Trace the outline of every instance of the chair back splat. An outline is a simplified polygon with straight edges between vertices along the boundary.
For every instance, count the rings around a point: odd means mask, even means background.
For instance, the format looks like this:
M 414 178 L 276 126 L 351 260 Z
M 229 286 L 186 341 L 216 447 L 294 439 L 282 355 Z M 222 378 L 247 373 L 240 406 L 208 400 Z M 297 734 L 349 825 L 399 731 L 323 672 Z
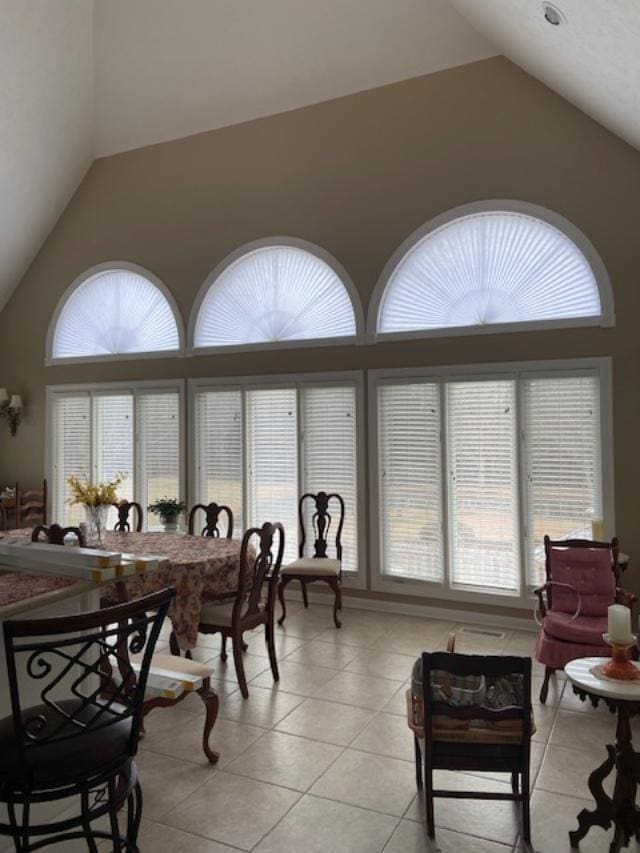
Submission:
M 38 525 L 32 532 L 31 541 L 36 542 L 41 541 L 42 535 L 47 543 L 55 545 L 64 545 L 64 540 L 67 535 L 72 535 L 77 537 L 79 547 L 85 547 L 85 541 L 81 530 L 77 527 L 64 527 L 54 523 L 48 527 L 44 525 Z
M 188 532 L 193 536 L 195 527 L 195 518 L 198 512 L 202 510 L 205 514 L 205 524 L 201 531 L 200 535 L 204 537 L 221 538 L 220 521 L 220 516 L 225 513 L 227 520 L 226 538 L 232 538 L 233 534 L 233 514 L 231 509 L 225 505 L 219 505 L 212 501 L 209 505 L 197 504 L 193 506 L 189 513 L 188 522 Z
M 344 522 L 345 509 L 343 498 L 338 494 L 321 491 L 316 494 L 312 493 L 305 493 L 299 500 L 299 518 L 300 534 L 299 557 L 303 558 L 305 553 L 307 521 L 305 514 L 310 501 L 313 505 L 313 510 L 310 520 L 310 525 L 315 537 L 313 557 L 321 559 L 328 557 L 327 548 L 333 520 L 330 510 L 331 503 L 335 502 L 338 506 L 338 520 L 335 537 L 336 559 L 342 560 L 342 547 L 341 538 Z
M 114 505 L 118 513 L 118 520 L 115 525 L 114 530 L 120 532 L 131 532 L 131 526 L 129 518 L 131 510 L 135 510 L 137 520 L 135 530 L 137 532 L 141 532 L 143 524 L 143 511 L 141 505 L 137 502 L 122 501 Z

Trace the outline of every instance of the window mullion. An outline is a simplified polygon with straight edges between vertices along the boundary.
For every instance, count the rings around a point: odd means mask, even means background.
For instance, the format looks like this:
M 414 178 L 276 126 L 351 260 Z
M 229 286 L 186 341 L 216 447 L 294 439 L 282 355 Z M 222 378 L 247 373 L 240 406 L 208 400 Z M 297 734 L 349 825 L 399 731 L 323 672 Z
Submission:
M 449 534 L 450 527 L 449 522 L 449 466 L 447 440 L 446 381 L 439 379 L 440 431 L 441 477 L 441 499 L 442 503 L 441 514 L 441 528 L 444 575 L 444 586 L 448 591 L 451 587 L 451 549 Z

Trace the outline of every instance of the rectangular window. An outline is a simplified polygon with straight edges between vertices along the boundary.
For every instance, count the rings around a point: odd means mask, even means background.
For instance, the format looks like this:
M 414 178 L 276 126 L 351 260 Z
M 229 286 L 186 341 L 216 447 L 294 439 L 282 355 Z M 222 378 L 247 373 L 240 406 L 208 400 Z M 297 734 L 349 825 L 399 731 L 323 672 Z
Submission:
M 51 469 L 52 520 L 65 525 L 77 524 L 85 518 L 82 507 L 68 504 L 69 492 L 67 481 L 70 474 L 89 477 L 92 482 L 111 480 L 118 474 L 124 475 L 124 481 L 118 490 L 119 498 L 140 501 L 148 527 L 158 527 L 158 518 L 147 514 L 147 505 L 160 497 L 181 497 L 181 431 L 180 420 L 181 394 L 178 388 L 134 388 L 76 391 L 52 390 L 51 395 L 52 426 Z M 115 510 L 109 518 L 108 525 L 116 524 Z
M 436 582 L 445 590 L 520 596 L 542 579 L 544 534 L 559 539 L 591 536 L 591 520 L 603 518 L 603 478 L 601 378 L 599 369 L 557 370 L 556 375 L 549 369 L 544 375 L 530 371 L 456 378 L 455 371 L 425 378 L 397 379 L 381 373 L 373 396 L 377 410 L 377 485 L 381 575 L 388 578 Z
M 234 525 L 238 536 L 246 526 L 259 526 L 266 521 L 280 521 L 286 528 L 285 562 L 297 559 L 299 538 L 298 501 L 303 492 L 338 492 L 345 502 L 346 510 L 342 539 L 343 551 L 343 571 L 355 573 L 358 568 L 357 460 L 356 443 L 357 416 L 355 383 L 293 383 L 283 386 L 197 387 L 194 393 L 195 428 L 194 468 L 197 503 L 228 503 L 239 523 Z M 307 543 L 312 549 L 313 537 L 307 536 Z

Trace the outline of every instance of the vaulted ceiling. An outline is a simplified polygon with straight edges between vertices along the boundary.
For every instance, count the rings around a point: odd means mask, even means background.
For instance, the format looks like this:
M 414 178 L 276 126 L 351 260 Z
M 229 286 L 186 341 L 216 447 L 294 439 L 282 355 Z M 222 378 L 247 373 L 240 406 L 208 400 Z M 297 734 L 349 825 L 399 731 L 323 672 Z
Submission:
M 566 20 L 556 28 L 545 22 L 541 0 L 283 0 L 26 0 L 0 0 L 0 116 L 0 192 L 0 308 L 6 302 L 94 158 L 295 108 L 503 53 L 634 146 L 640 148 L 640 15 L 636 0 L 556 0 Z

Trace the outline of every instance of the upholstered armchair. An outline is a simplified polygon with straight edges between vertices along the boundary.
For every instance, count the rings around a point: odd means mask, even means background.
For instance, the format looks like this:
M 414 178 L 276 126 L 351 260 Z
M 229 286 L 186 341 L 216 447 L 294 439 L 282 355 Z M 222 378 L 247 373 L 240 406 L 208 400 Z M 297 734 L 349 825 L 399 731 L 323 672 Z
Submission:
M 546 702 L 550 678 L 556 670 L 561 669 L 570 661 L 576 658 L 594 656 L 609 657 L 612 649 L 602 639 L 608 628 L 608 607 L 616 602 L 631 607 L 636 598 L 619 587 L 620 573 L 618 562 L 618 541 L 615 537 L 610 543 L 585 540 L 571 540 L 553 541 L 544 536 L 546 583 L 534 591 L 538 598 L 538 618 L 540 629 L 536 646 L 536 659 L 545 666 L 545 675 L 540 694 L 540 703 Z

